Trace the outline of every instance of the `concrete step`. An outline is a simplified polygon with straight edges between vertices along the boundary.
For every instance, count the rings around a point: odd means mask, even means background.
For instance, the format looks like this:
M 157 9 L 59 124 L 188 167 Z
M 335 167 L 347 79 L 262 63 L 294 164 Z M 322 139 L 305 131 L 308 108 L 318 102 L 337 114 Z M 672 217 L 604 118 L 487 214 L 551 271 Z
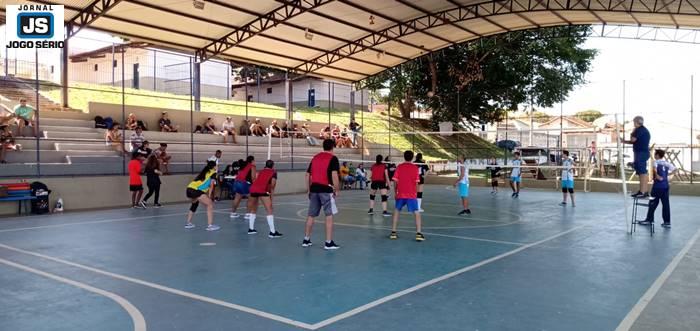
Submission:
M 68 155 L 67 160 L 72 164 L 93 164 L 97 165 L 110 164 L 120 164 L 126 159 L 119 156 L 115 154 L 95 156 L 91 155 Z
M 44 117 L 40 117 L 40 124 L 43 128 L 44 125 L 49 126 L 64 126 L 73 127 L 90 128 L 94 128 L 94 121 L 75 119 L 62 118 Z
M 39 128 L 43 131 L 54 132 L 84 132 L 97 133 L 104 134 L 105 129 L 100 129 L 87 127 L 75 126 L 65 126 L 45 125 L 42 123 Z
M 102 158 L 115 156 L 118 153 L 110 151 L 77 151 L 73 152 L 49 150 L 40 150 L 39 160 L 42 162 L 51 163 L 67 163 L 67 156 L 79 157 Z M 9 151 L 6 154 L 6 161 L 9 163 L 37 163 L 37 155 L 36 150 L 25 149 L 19 152 L 13 151 Z
M 63 151 L 71 152 L 84 151 L 113 151 L 113 148 L 110 146 L 108 146 L 101 142 L 92 142 L 94 143 L 87 142 L 83 143 L 61 142 L 56 142 L 55 144 L 56 150 Z
M 64 139 L 80 139 L 78 140 L 91 139 L 97 141 L 104 141 L 104 133 L 92 132 L 74 132 L 52 131 L 44 131 L 44 136 L 49 139 L 57 138 Z

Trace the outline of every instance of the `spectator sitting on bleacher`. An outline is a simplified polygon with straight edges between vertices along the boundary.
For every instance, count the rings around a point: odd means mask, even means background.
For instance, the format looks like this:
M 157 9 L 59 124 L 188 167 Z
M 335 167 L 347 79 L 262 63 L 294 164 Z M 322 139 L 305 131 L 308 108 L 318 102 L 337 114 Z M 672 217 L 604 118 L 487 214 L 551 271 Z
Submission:
M 292 129 L 289 125 L 288 121 L 285 121 L 285 122 L 281 128 L 281 133 L 283 138 L 287 138 L 289 136 L 289 132 L 293 130 Z
M 224 144 L 228 142 L 227 141 L 228 136 L 232 136 L 232 141 L 235 145 L 237 143 L 236 138 L 235 125 L 230 116 L 227 116 L 225 121 L 222 124 L 222 129 L 221 133 L 223 136 L 223 140 Z
M 168 145 L 165 143 L 161 143 L 159 148 L 154 151 L 156 152 L 154 152 L 156 156 L 159 160 L 160 161 L 160 165 L 163 167 L 163 171 L 164 175 L 169 175 L 169 162 L 172 157 L 168 155 L 166 150 Z
M 341 131 L 338 125 L 334 125 L 334 127 L 332 131 L 331 132 L 331 139 L 332 139 L 337 142 L 340 136 Z
M 304 123 L 301 128 L 301 133 L 300 133 L 307 141 L 310 146 L 316 146 L 318 145 L 318 141 L 316 139 L 313 135 L 307 123 Z
M 367 179 L 366 172 L 362 163 L 361 162 L 355 170 L 355 180 L 359 183 L 360 189 L 360 190 L 364 190 L 364 185 L 367 184 Z
M 202 127 L 202 131 L 201 133 L 209 134 L 213 134 L 217 132 L 216 129 L 215 125 L 212 118 L 210 117 L 208 117 L 206 121 L 203 123 Z
M 34 108 L 28 105 L 26 99 L 22 98 L 19 105 L 14 108 L 14 114 L 16 115 L 18 122 L 17 136 L 24 136 L 23 131 L 24 126 L 31 126 L 33 130 L 34 137 L 38 136 L 37 135 L 37 129 L 35 119 L 35 112 Z
M 352 148 L 352 142 L 349 136 L 348 135 L 347 128 L 344 128 L 340 135 L 336 140 L 336 147 L 339 148 Z
M 162 132 L 177 132 L 179 127 L 175 125 L 172 125 L 171 121 L 168 118 L 167 112 L 163 111 L 161 117 L 159 121 L 159 126 Z
M 251 135 L 258 136 L 264 136 L 266 135 L 265 130 L 262 125 L 259 118 L 256 118 L 254 122 L 250 127 Z
M 343 162 L 339 172 L 340 177 L 343 183 L 343 188 L 346 189 L 350 189 L 352 184 L 354 181 L 354 177 L 350 175 L 350 171 L 347 162 Z
M 304 135 L 299 128 L 298 124 L 295 123 L 291 129 L 289 131 L 289 135 L 290 135 L 295 138 L 303 138 L 304 136 Z
M 133 151 L 135 151 L 141 147 L 143 143 L 146 139 L 146 137 L 144 136 L 142 128 L 138 127 L 136 127 L 134 132 L 130 135 L 130 139 L 131 149 Z
M 246 119 L 244 119 L 241 124 L 238 131 L 239 135 L 244 136 L 249 136 L 251 135 L 250 124 L 248 120 Z
M 13 138 L 12 133 L 9 127 L 9 119 L 14 119 L 13 115 L 0 118 L 0 164 L 4 164 L 7 163 L 5 159 L 6 151 L 21 151 L 21 145 L 15 143 Z
M 105 131 L 105 142 L 107 146 L 111 146 L 118 152 L 122 154 L 128 154 L 125 150 L 122 135 L 120 131 L 120 127 L 119 123 L 114 123 L 111 129 Z
M 152 153 L 152 149 L 149 148 L 149 142 L 146 140 L 143 141 L 143 142 L 135 151 L 140 154 L 145 158 L 148 158 Z
M 125 128 L 128 130 L 136 130 L 136 129 L 138 126 L 138 122 L 135 115 L 136 114 L 130 113 L 127 118 L 126 121 Z
M 268 129 L 268 133 L 273 137 L 279 138 L 283 136 L 282 135 L 281 129 L 277 124 L 277 120 L 273 120 L 271 123 L 270 127 Z
M 319 138 L 323 140 L 332 138 L 331 137 L 331 131 L 330 126 L 326 126 L 319 134 Z

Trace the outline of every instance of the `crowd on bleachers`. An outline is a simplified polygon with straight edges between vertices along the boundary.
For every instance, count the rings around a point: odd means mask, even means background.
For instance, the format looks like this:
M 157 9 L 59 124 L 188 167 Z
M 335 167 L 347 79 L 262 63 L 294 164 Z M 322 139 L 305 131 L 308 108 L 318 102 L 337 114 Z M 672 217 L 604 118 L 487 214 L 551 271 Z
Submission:
M 360 126 L 353 120 L 341 129 L 338 125 L 332 126 L 327 126 L 321 131 L 317 133 L 312 130 L 310 123 L 296 124 L 285 121 L 281 126 L 277 120 L 272 120 L 269 125 L 265 125 L 258 117 L 251 122 L 244 119 L 238 129 L 231 117 L 227 116 L 220 126 L 216 125 L 213 118 L 209 117 L 201 124 L 194 127 L 193 133 L 218 135 L 222 137 L 222 142 L 237 144 L 237 136 L 250 136 L 280 138 L 293 138 L 306 139 L 310 146 L 319 146 L 319 140 L 332 139 L 335 143 L 335 148 L 357 148 L 360 131 Z M 123 125 L 115 122 L 110 118 L 95 117 L 95 128 L 105 128 L 104 138 L 105 144 L 118 153 L 126 155 L 138 150 L 148 143 L 144 131 L 155 130 L 162 132 L 179 132 L 181 127 L 170 120 L 167 112 L 163 111 L 158 121 L 158 128 L 149 128 L 147 121 L 139 120 L 135 114 L 131 113 L 127 116 Z M 36 116 L 34 108 L 28 105 L 25 99 L 21 99 L 16 107 L 12 110 L 0 111 L 0 163 L 6 163 L 5 156 L 7 151 L 21 151 L 21 145 L 15 143 L 15 137 L 24 135 L 26 127 L 31 127 L 35 137 L 38 133 L 38 129 L 36 125 Z M 124 130 L 132 131 L 128 137 L 124 137 Z M 16 135 L 12 131 L 12 127 L 16 127 Z

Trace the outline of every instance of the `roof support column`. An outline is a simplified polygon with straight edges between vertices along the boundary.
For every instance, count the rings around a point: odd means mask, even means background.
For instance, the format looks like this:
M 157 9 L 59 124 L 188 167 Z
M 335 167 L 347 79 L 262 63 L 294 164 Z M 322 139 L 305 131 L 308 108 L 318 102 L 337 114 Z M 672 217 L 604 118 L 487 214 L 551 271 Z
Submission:
M 201 64 L 198 62 L 193 63 L 192 83 L 191 81 L 194 99 L 194 111 L 201 112 Z
M 61 92 L 62 99 L 61 103 L 63 107 L 69 107 L 68 86 L 68 62 L 69 57 L 68 54 L 69 44 L 69 40 L 67 37 L 64 41 L 64 47 L 61 52 L 61 84 L 62 94 Z

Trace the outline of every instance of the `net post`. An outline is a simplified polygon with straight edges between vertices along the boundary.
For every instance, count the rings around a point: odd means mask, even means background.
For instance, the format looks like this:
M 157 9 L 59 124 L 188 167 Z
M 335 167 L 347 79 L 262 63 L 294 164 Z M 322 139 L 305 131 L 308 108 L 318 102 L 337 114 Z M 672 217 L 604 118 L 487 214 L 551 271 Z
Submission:
M 621 143 L 622 137 L 619 136 L 620 133 L 619 128 L 618 116 L 619 115 L 615 114 L 615 128 L 617 135 L 617 154 L 620 177 L 622 185 L 622 189 L 624 205 L 624 213 L 626 223 L 629 219 L 629 209 L 627 196 L 628 192 L 627 191 L 626 178 L 624 166 L 623 153 Z M 629 226 L 629 234 L 632 235 L 632 221 L 630 221 Z

